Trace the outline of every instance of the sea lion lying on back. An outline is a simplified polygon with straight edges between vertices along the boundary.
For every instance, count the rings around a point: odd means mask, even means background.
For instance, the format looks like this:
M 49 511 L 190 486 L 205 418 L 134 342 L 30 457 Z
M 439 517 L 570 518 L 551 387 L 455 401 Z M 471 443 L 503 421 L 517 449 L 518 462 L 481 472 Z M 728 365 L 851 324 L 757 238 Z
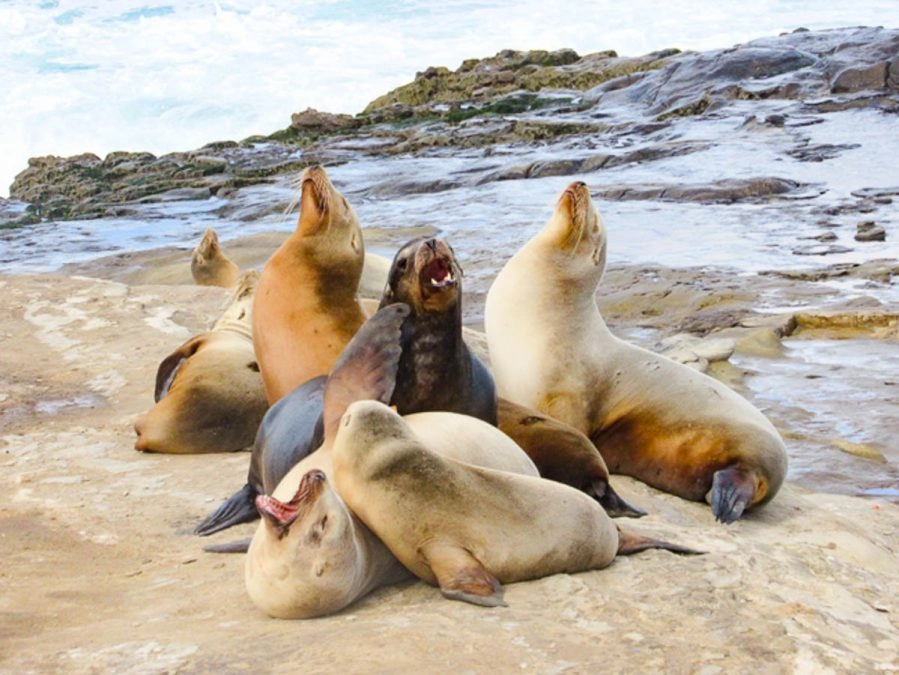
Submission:
M 607 242 L 605 230 L 584 183 L 574 182 L 564 192 L 550 221 L 501 270 L 487 294 L 485 322 L 492 365 L 499 393 L 514 402 L 537 409 L 578 429 L 596 443 L 611 471 L 630 475 L 662 490 L 690 499 L 708 501 L 717 520 L 728 523 L 738 519 L 745 509 L 765 503 L 776 494 L 787 470 L 787 457 L 782 439 L 765 416 L 726 385 L 683 365 L 613 337 L 601 316 L 594 297 L 605 267 Z
M 258 277 L 254 270 L 243 274 L 230 304 L 211 330 L 187 341 L 161 362 L 157 371 L 154 396 L 157 405 L 135 422 L 136 436 L 135 449 L 142 451 L 184 454 L 233 451 L 248 447 L 252 442 L 267 405 L 250 332 L 253 295 Z

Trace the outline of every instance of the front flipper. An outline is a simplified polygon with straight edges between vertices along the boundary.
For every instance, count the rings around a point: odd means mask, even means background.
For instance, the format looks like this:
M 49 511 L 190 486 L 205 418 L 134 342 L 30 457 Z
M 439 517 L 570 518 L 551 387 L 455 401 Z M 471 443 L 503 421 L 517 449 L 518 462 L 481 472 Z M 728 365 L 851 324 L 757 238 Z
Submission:
M 240 490 L 235 493 L 224 502 L 195 528 L 194 533 L 204 537 L 239 524 L 253 521 L 260 518 L 255 505 L 255 499 L 258 493 L 251 485 L 245 484 Z
M 648 514 L 647 512 L 639 508 L 629 504 L 619 495 L 614 490 L 607 480 L 596 480 L 584 492 L 597 500 L 609 516 L 613 518 L 624 517 L 640 518 Z
M 711 505 L 712 511 L 717 521 L 727 524 L 731 523 L 739 519 L 750 502 L 755 492 L 756 485 L 751 475 L 743 469 L 737 468 L 720 469 L 714 474 L 712 486 L 708 500 Z
M 447 543 L 432 542 L 422 547 L 419 551 L 436 578 L 443 595 L 449 599 L 465 601 L 474 604 L 491 607 L 507 605 L 503 599 L 504 590 L 498 580 L 466 549 Z

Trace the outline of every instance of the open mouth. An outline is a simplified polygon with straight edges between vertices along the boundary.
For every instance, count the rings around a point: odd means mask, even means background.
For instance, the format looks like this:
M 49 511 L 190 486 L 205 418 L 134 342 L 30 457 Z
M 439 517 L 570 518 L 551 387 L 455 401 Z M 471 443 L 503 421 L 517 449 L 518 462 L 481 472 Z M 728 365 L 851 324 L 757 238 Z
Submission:
M 318 469 L 312 469 L 302 477 L 297 491 L 292 499 L 286 503 L 268 495 L 257 495 L 255 502 L 258 512 L 283 530 L 290 526 L 298 517 L 302 506 L 307 506 L 315 501 L 321 493 L 323 484 L 326 479 L 325 473 Z
M 421 276 L 422 282 L 435 289 L 441 289 L 456 286 L 456 279 L 453 273 L 451 264 L 446 258 L 436 258 L 430 262 L 422 269 Z

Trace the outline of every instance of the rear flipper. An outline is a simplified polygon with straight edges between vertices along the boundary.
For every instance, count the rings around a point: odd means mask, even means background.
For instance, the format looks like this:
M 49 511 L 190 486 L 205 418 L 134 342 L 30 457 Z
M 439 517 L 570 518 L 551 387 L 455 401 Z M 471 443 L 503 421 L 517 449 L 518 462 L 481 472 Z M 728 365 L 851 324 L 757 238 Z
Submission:
M 684 555 L 703 555 L 705 552 L 693 549 L 672 543 L 623 531 L 618 527 L 619 539 L 618 555 L 629 555 L 650 549 L 661 549 Z
M 610 483 L 607 481 L 596 480 L 584 491 L 598 501 L 609 516 L 613 518 L 624 517 L 629 517 L 638 518 L 647 515 L 645 511 L 629 504 L 619 495 L 615 492 Z
M 714 475 L 711 491 L 707 499 L 711 505 L 712 511 L 717 521 L 727 524 L 731 523 L 739 519 L 752 499 L 755 492 L 756 485 L 751 475 L 738 467 L 718 470 Z
M 488 607 L 507 606 L 503 598 L 504 592 L 503 588 L 497 579 L 483 567 L 481 563 L 465 549 L 447 544 L 431 543 L 420 551 L 434 574 L 443 595 L 449 599 L 465 601 L 470 603 Z
M 204 537 L 241 523 L 252 522 L 260 517 L 255 505 L 256 491 L 251 485 L 246 484 L 242 489 L 235 493 L 222 504 L 195 528 L 194 533 Z
M 250 537 L 242 540 L 237 540 L 221 544 L 216 544 L 203 547 L 204 551 L 212 553 L 247 553 L 251 541 Z

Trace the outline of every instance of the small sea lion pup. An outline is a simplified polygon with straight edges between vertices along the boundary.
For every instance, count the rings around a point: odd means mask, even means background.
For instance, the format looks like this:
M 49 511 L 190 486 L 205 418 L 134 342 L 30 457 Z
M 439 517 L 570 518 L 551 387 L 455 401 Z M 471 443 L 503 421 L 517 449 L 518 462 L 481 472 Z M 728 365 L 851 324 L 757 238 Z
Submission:
M 217 234 L 213 229 L 209 228 L 205 232 L 202 239 L 193 252 L 191 260 L 191 272 L 196 285 L 231 287 L 236 284 L 240 275 L 239 267 L 225 255 L 220 246 Z
M 708 376 L 614 337 L 600 315 L 594 296 L 606 265 L 606 232 L 585 183 L 574 182 L 564 191 L 548 224 L 505 264 L 488 292 L 485 309 L 485 325 L 493 370 L 500 395 L 523 405 L 533 407 L 584 432 L 600 450 L 611 472 L 630 475 L 662 490 L 693 500 L 708 500 L 716 519 L 725 523 L 736 521 L 746 509 L 769 501 L 778 491 L 787 469 L 787 458 L 783 441 L 768 419 L 730 388 Z
M 650 548 L 666 548 L 675 552 L 696 553 L 683 547 L 619 531 L 600 505 L 586 495 L 566 485 L 535 476 L 499 471 L 444 457 L 430 449 L 399 414 L 377 401 L 360 401 L 350 405 L 340 421 L 331 449 L 335 486 L 355 514 L 366 524 L 407 568 L 424 581 L 438 586 L 446 597 L 488 606 L 504 605 L 502 584 L 605 567 L 617 556 Z
M 598 500 L 612 516 L 642 516 L 643 511 L 626 503 L 610 486 L 608 470 L 598 451 L 583 434 L 532 409 L 506 401 L 497 401 L 493 377 L 483 363 L 464 341 L 462 329 L 462 270 L 451 247 L 441 239 L 425 237 L 412 240 L 399 249 L 389 271 L 387 284 L 381 300 L 381 308 L 400 301 L 410 306 L 412 312 L 403 325 L 401 357 L 392 402 L 401 415 L 424 411 L 448 411 L 471 415 L 498 427 L 519 445 L 535 463 L 543 476 L 583 490 Z
M 255 299 L 253 318 L 253 339 L 268 401 L 272 404 L 308 380 L 328 373 L 347 344 L 366 318 L 357 296 L 365 256 L 362 234 L 355 212 L 344 197 L 331 183 L 323 167 L 311 165 L 300 177 L 299 196 L 300 212 L 296 229 L 270 257 L 263 269 Z
M 154 395 L 156 405 L 133 425 L 137 435 L 135 449 L 142 451 L 181 454 L 235 451 L 250 446 L 267 408 L 267 403 L 253 347 L 251 332 L 252 297 L 258 277 L 256 271 L 247 271 L 242 277 L 231 302 L 211 330 L 187 341 L 161 362 L 157 371 Z

